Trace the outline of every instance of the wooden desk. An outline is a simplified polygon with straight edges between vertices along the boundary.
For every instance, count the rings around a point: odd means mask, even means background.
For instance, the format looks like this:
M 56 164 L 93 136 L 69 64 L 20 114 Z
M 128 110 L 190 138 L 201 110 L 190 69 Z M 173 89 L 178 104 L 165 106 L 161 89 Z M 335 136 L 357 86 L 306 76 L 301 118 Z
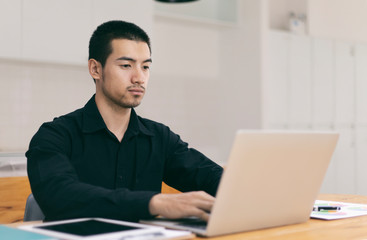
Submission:
M 356 240 L 367 239 L 367 215 L 365 216 L 328 221 L 322 220 L 311 219 L 305 223 L 292 225 L 281 227 L 259 230 L 223 236 L 209 239 L 217 240 L 254 240 L 252 239 L 261 240 L 328 240 Z M 317 198 L 320 200 L 341 201 L 346 202 L 367 204 L 367 196 L 347 195 L 326 194 L 322 194 Z M 195 238 L 198 239 L 207 239 L 209 238 Z
M 330 221 L 311 219 L 305 223 L 273 228 L 228 235 L 212 238 L 202 238 L 198 237 L 194 239 L 201 240 L 258 240 L 360 240 L 364 239 L 367 240 L 367 216 L 363 216 Z M 367 204 L 367 196 L 347 195 L 326 194 L 322 194 L 317 198 L 320 200 L 341 201 L 346 202 Z M 14 227 L 25 224 L 30 224 L 30 222 L 24 223 L 17 222 L 19 223 L 8 224 Z
M 0 177 L 0 224 L 7 224 L 19 222 L 23 221 L 24 212 L 25 208 L 26 200 L 31 192 L 30 185 L 27 176 L 21 177 Z M 170 187 L 164 183 L 162 183 L 162 193 L 178 193 L 180 192 Z
M 23 217 L 24 213 L 26 200 L 31 191 L 28 179 L 27 177 L 0 177 L 0 224 L 5 224 L 23 221 Z

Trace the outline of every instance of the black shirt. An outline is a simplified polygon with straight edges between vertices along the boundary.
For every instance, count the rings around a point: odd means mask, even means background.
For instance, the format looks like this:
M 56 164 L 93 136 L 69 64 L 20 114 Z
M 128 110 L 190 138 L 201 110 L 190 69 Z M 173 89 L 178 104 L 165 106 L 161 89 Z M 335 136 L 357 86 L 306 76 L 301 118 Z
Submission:
M 148 206 L 152 196 L 160 192 L 162 181 L 181 191 L 203 190 L 214 196 L 216 192 L 223 169 L 195 149 L 188 148 L 188 144 L 184 142 L 165 125 L 137 116 L 133 108 L 132 110 L 128 128 L 121 142 L 107 128 L 98 110 L 93 96 L 83 108 L 43 124 L 32 139 L 26 155 L 28 160 L 27 169 L 32 191 L 36 199 L 48 220 L 54 220 L 85 217 L 100 217 L 134 221 L 150 217 Z

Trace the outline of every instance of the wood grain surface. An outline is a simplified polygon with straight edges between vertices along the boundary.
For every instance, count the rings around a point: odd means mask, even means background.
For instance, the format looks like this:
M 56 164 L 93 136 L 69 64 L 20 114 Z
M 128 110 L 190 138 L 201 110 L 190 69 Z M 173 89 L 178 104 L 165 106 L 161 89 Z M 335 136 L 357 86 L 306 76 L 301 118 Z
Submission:
M 362 216 L 344 219 L 328 221 L 322 220 L 311 219 L 304 223 L 260 230 L 227 235 L 213 238 L 203 238 L 197 237 L 194 239 L 223 240 L 367 240 L 367 216 Z M 318 199 L 322 200 L 339 201 L 353 203 L 367 204 L 367 196 L 366 196 L 335 194 L 320 194 Z M 21 223 L 20 222 L 9 224 L 9 226 L 15 227 L 26 224 L 31 224 L 32 222 Z
M 24 212 L 25 208 L 26 200 L 31 191 L 29 183 L 28 178 L 24 176 L 25 177 L 6 177 L 0 178 L 0 224 L 7 224 L 12 223 L 19 222 L 23 221 Z M 164 183 L 162 183 L 162 193 L 178 193 L 180 192 L 170 187 Z
M 26 200 L 28 196 L 31 192 L 29 182 L 27 177 L 0 177 L 0 224 L 19 222 L 23 221 L 24 212 Z

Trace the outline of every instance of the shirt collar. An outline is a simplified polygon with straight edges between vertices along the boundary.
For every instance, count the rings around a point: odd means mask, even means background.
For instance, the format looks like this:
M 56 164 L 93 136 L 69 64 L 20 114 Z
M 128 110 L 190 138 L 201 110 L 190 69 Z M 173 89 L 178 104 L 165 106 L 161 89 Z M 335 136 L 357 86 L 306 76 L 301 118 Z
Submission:
M 99 112 L 95 102 L 95 95 L 92 96 L 92 97 L 83 108 L 83 124 L 82 128 L 84 133 L 88 133 L 97 131 L 103 129 L 107 129 L 107 127 L 104 122 L 102 117 Z
M 87 103 L 84 107 L 83 112 L 83 126 L 82 128 L 84 133 L 88 133 L 95 132 L 99 130 L 104 129 L 108 130 L 106 125 L 97 107 L 95 100 L 95 94 Z M 131 110 L 131 114 L 129 123 L 128 128 L 125 135 L 132 136 L 138 135 L 140 133 L 150 136 L 155 135 L 148 129 L 147 129 L 138 116 L 133 108 Z
M 132 135 L 137 135 L 140 133 L 149 136 L 154 136 L 153 132 L 146 128 L 146 127 L 140 119 L 133 108 L 132 107 L 131 112 L 130 120 L 128 128 L 126 132 Z

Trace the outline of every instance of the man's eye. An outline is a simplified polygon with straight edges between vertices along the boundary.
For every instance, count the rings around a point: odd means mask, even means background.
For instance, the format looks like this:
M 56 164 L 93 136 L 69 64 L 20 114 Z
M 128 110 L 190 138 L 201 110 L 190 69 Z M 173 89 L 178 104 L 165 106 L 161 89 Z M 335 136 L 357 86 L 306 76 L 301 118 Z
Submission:
M 150 66 L 143 66 L 143 68 L 147 70 L 150 69 Z
M 132 66 L 129 64 L 128 64 L 119 65 L 123 68 L 130 68 Z

